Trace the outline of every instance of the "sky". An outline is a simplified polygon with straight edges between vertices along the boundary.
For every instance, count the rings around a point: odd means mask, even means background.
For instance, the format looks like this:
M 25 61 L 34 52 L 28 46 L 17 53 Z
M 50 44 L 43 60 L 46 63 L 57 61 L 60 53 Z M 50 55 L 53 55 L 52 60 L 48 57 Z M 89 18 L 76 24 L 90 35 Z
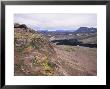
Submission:
M 97 27 L 97 15 L 95 14 L 90 14 L 84 13 L 78 14 L 74 13 L 76 14 L 72 13 L 29 13 L 25 14 L 14 14 L 14 23 L 26 24 L 29 27 L 35 30 L 60 30 L 58 29 L 63 30 L 75 30 L 80 27 Z

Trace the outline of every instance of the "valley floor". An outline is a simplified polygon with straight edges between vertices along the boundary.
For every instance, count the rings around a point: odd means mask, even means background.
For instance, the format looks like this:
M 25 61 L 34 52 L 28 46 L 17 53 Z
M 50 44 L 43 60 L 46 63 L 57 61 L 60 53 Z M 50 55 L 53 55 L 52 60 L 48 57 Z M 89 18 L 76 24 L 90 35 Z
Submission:
M 93 48 L 78 46 L 72 46 L 60 45 L 56 45 L 55 44 L 54 49 L 56 52 L 59 59 L 58 59 L 60 63 L 60 67 L 59 72 L 60 70 L 61 75 L 68 76 L 96 76 L 97 74 L 97 48 Z

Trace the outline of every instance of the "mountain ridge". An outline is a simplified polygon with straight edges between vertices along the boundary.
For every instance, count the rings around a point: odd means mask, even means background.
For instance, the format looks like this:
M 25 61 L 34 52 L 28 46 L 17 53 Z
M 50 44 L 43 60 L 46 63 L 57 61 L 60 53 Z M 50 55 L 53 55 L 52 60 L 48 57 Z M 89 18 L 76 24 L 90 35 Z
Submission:
M 77 29 L 74 33 L 93 33 L 97 32 L 97 28 L 90 27 L 92 28 L 85 27 L 81 27 Z

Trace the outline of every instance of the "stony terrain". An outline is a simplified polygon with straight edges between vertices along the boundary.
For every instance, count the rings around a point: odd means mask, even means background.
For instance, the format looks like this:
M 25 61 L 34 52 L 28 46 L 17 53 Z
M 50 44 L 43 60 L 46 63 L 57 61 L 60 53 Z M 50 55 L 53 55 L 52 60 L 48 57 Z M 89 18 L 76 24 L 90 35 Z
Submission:
M 84 47 L 78 46 L 58 45 L 56 45 L 49 41 L 49 39 L 37 32 L 28 27 L 24 24 L 20 25 L 21 24 L 14 24 L 14 75 L 17 76 L 90 76 L 97 75 L 97 49 L 95 48 Z
M 46 38 L 40 35 L 36 32 L 35 32 L 31 29 L 22 27 L 21 28 L 18 24 L 18 27 L 15 27 L 14 30 L 15 31 L 14 34 L 14 54 L 15 60 L 14 65 L 15 75 L 42 75 L 40 76 L 45 75 L 54 75 L 55 73 L 56 68 L 57 66 L 54 58 L 56 58 L 56 54 L 52 46 L 51 45 Z
M 96 50 L 98 49 L 94 48 L 84 47 L 76 46 L 72 46 L 74 47 L 70 46 L 58 45 L 58 46 L 54 48 L 57 53 L 57 54 L 60 59 L 61 60 L 59 60 L 62 65 L 63 69 L 65 73 L 65 75 L 72 75 L 79 76 L 77 75 L 84 76 L 88 76 L 97 75 L 97 59 L 96 61 L 97 57 L 97 53 L 96 53 L 97 51 Z

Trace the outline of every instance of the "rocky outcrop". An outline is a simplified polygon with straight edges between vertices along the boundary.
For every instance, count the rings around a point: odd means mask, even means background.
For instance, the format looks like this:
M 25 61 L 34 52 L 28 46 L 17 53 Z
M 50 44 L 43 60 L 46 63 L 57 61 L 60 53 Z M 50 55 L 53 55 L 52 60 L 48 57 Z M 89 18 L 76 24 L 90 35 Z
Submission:
M 15 23 L 14 26 L 14 28 L 22 28 L 27 29 L 27 26 L 24 24 Z

